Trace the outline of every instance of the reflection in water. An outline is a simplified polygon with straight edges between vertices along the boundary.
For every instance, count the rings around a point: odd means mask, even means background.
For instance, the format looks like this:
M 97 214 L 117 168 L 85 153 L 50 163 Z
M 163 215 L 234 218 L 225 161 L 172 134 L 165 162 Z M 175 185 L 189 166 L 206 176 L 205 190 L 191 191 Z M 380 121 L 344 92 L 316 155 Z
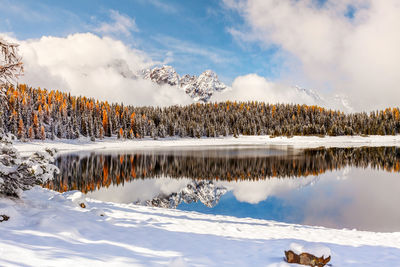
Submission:
M 84 156 L 76 155 L 68 155 L 58 158 L 56 163 L 60 170 L 60 174 L 54 180 L 47 183 L 45 187 L 62 192 L 70 190 L 79 190 L 86 193 L 104 187 L 108 187 L 112 184 L 117 185 L 139 178 L 155 178 L 160 177 L 183 178 L 190 178 L 196 180 L 224 180 L 228 181 L 249 180 L 257 181 L 272 178 L 297 177 L 321 174 L 325 172 L 340 169 L 347 166 L 377 169 L 396 172 L 400 172 L 400 147 L 362 147 L 360 148 L 332 148 L 306 149 L 293 154 L 281 155 L 260 155 L 244 157 L 231 157 L 235 153 L 215 154 L 215 150 L 205 151 L 201 153 L 174 153 L 170 151 L 157 152 L 147 151 L 119 154 L 92 154 Z M 228 152 L 235 149 L 227 148 Z
M 218 204 L 221 197 L 223 195 L 227 192 L 226 188 L 221 186 L 217 186 L 213 181 L 202 180 L 204 181 L 192 181 L 185 185 L 185 187 L 175 192 L 168 195 L 160 193 L 157 196 L 145 201 L 145 205 L 166 208 L 176 208 L 182 203 L 190 204 L 199 202 L 209 208 L 213 208 Z M 140 203 L 140 199 L 138 202 Z
M 400 181 L 399 177 L 400 147 L 381 147 L 310 149 L 295 151 L 275 151 L 257 148 L 249 149 L 230 147 L 203 150 L 167 151 L 142 151 L 133 153 L 83 154 L 62 156 L 56 161 L 61 171 L 58 177 L 43 186 L 62 192 L 68 190 L 81 190 L 93 198 L 108 201 L 127 203 L 139 203 L 148 205 L 198 211 L 207 213 L 233 215 L 239 217 L 249 217 L 339 228 L 352 228 L 377 231 L 400 231 L 400 211 L 396 208 L 400 203 Z

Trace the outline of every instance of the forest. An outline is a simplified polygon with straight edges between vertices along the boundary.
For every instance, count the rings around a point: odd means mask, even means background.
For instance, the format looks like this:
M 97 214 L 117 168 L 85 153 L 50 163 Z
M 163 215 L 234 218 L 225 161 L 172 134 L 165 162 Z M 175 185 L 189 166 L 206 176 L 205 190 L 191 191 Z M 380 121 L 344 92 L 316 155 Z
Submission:
M 395 135 L 400 133 L 400 123 L 399 108 L 388 108 L 384 110 L 346 114 L 340 111 L 327 109 L 321 107 L 293 104 L 270 104 L 256 101 L 248 102 L 195 103 L 187 106 L 151 107 L 138 107 L 98 100 L 82 96 L 74 96 L 60 91 L 29 87 L 23 83 L 15 87 L 10 85 L 2 87 L 0 93 L 0 127 L 6 132 L 14 134 L 19 139 L 23 141 L 38 139 L 74 139 L 84 136 L 93 140 L 114 136 L 128 139 L 150 137 L 156 139 L 170 136 L 189 137 L 208 137 L 248 135 L 293 136 L 315 135 L 319 136 L 362 135 Z
M 190 155 L 162 154 L 146 151 L 131 154 L 125 153 L 107 155 L 94 153 L 84 156 L 71 154 L 58 158 L 55 164 L 60 168 L 60 173 L 55 175 L 55 179 L 48 181 L 44 187 L 62 192 L 73 190 L 79 190 L 85 193 L 113 185 L 122 185 L 126 182 L 137 179 L 146 179 L 162 177 L 181 178 L 188 178 L 196 180 L 255 181 L 273 178 L 286 178 L 305 177 L 311 175 L 318 175 L 330 171 L 352 166 L 360 168 L 365 168 L 369 167 L 390 172 L 400 172 L 400 147 L 362 147 L 358 148 L 328 148 L 306 149 L 290 156 L 276 156 L 249 158 L 237 158 Z

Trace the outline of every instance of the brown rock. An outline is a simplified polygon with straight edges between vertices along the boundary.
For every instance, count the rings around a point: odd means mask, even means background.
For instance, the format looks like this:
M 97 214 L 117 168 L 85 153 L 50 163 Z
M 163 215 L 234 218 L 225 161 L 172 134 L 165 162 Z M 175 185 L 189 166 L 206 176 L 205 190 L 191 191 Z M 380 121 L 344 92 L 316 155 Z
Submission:
M 315 266 L 319 267 L 323 267 L 324 266 L 329 262 L 331 258 L 330 256 L 326 258 L 322 257 L 317 257 L 311 254 L 307 253 L 302 253 L 299 255 L 290 250 L 289 251 L 285 251 L 286 261 L 289 263 L 293 263 L 315 267 Z
M 0 215 L 0 222 L 7 221 L 11 218 L 10 217 L 6 215 Z
M 86 205 L 83 203 L 81 203 L 79 204 L 81 208 L 86 208 Z

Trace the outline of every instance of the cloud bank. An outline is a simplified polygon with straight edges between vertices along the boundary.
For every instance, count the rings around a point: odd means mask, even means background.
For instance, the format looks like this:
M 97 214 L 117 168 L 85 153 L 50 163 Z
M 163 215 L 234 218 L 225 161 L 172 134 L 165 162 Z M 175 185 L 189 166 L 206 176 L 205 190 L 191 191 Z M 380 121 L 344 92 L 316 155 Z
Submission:
M 335 93 L 348 95 L 356 109 L 364 109 L 368 110 L 390 106 L 398 106 L 400 79 L 398 72 L 400 68 L 400 20 L 400 2 L 396 0 L 375 1 L 371 0 L 328 0 L 323 3 L 310 0 L 301 1 L 281 0 L 223 0 L 226 6 L 239 12 L 245 20 L 245 24 L 229 30 L 235 37 L 245 41 L 258 42 L 264 46 L 278 46 L 285 56 L 286 64 L 291 66 L 288 71 L 290 75 L 315 88 L 327 88 Z
M 306 95 L 299 94 L 294 87 L 281 83 L 277 83 L 269 81 L 267 79 L 256 74 L 250 74 L 238 77 L 233 81 L 231 89 L 213 96 L 210 101 L 228 101 L 226 100 L 235 101 L 261 101 L 271 103 L 290 103 L 315 104 L 315 100 Z
M 129 47 L 120 41 L 107 37 L 102 37 L 89 33 L 77 33 L 64 38 L 47 36 L 37 39 L 21 41 L 13 40 L 20 44 L 20 50 L 25 66 L 25 74 L 20 81 L 34 87 L 53 89 L 69 92 L 74 95 L 82 95 L 112 102 L 121 102 L 138 106 L 151 105 L 156 105 L 160 106 L 191 103 L 191 98 L 178 89 L 170 86 L 160 86 L 149 81 L 134 77 L 137 72 L 156 63 L 154 62 L 143 52 Z
M 313 90 L 305 89 L 281 82 L 270 81 L 256 74 L 247 74 L 249 75 L 240 76 L 235 79 L 229 89 L 220 93 L 216 93 L 211 97 L 211 101 L 215 102 L 226 101 L 258 101 L 275 104 L 275 103 L 317 105 L 325 108 L 343 111 L 347 113 L 354 112 L 353 107 L 348 102 L 348 96 L 336 94 L 337 95 L 322 94 Z
M 20 81 L 34 87 L 53 89 L 69 92 L 74 95 L 82 95 L 112 102 L 121 102 L 138 106 L 149 105 L 164 106 L 178 104 L 189 104 L 194 101 L 181 90 L 167 85 L 161 86 L 148 80 L 144 80 L 136 76 L 138 72 L 157 63 L 153 61 L 142 51 L 128 47 L 122 42 L 109 37 L 100 37 L 91 33 L 77 33 L 64 38 L 60 37 L 45 36 L 39 39 L 21 41 L 14 40 L 20 44 L 20 49 L 25 66 L 25 74 Z M 222 93 L 215 93 L 211 101 L 224 101 L 229 100 L 246 101 L 255 100 L 273 103 L 296 103 L 315 104 L 315 100 L 306 95 L 302 95 L 295 91 L 293 87 L 274 83 L 254 74 L 249 74 L 235 79 L 230 90 Z

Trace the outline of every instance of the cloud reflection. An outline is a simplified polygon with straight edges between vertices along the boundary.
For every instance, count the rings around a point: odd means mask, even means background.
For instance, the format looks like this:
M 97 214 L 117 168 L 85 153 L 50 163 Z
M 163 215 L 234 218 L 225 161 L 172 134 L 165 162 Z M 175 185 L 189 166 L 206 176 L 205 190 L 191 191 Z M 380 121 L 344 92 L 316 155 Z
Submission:
M 238 201 L 244 202 L 252 204 L 256 204 L 267 199 L 270 196 L 274 196 L 290 192 L 294 190 L 299 190 L 303 187 L 314 183 L 319 177 L 311 176 L 310 177 L 299 179 L 277 179 L 261 180 L 257 182 L 251 181 L 225 182 L 218 182 L 217 184 L 225 187 L 229 190 L 231 190 Z
M 158 178 L 157 179 L 135 180 L 124 184 L 123 186 L 113 185 L 107 188 L 103 187 L 96 191 L 88 192 L 87 195 L 89 198 L 98 199 L 104 201 L 120 203 L 135 203 L 139 202 L 142 203 L 147 200 L 150 200 L 160 195 L 169 195 L 179 191 L 186 187 L 186 185 L 192 180 L 188 179 Z

